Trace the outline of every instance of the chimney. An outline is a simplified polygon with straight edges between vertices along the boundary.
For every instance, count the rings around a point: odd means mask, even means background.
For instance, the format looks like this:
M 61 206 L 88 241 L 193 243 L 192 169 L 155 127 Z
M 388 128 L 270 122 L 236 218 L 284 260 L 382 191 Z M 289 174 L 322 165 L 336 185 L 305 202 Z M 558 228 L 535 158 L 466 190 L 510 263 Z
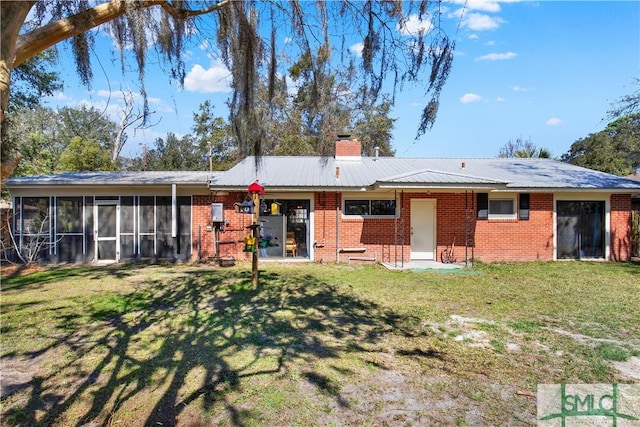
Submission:
M 360 141 L 355 139 L 353 140 L 349 139 L 351 135 L 338 135 L 338 138 L 335 144 L 335 156 L 336 160 L 360 160 L 361 158 L 362 145 Z

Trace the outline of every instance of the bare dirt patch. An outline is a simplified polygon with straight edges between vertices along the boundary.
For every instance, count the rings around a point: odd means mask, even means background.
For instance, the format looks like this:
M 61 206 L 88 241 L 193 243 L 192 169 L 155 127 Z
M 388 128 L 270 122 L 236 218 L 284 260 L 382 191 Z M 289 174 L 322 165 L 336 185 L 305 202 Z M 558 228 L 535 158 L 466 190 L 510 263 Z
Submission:
M 25 357 L 5 357 L 0 359 L 0 398 L 3 399 L 23 389 L 30 387 L 30 383 L 37 372 L 43 357 L 23 358 Z

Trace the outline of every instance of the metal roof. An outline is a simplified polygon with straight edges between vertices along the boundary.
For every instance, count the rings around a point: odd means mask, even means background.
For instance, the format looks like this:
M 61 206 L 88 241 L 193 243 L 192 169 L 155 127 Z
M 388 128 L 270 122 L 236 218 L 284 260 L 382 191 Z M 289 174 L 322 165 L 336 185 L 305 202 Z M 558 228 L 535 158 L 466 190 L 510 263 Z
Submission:
M 79 185 L 88 186 L 126 185 L 131 186 L 160 185 L 180 184 L 185 185 L 199 185 L 206 186 L 209 181 L 222 172 L 185 171 L 142 171 L 140 172 L 79 172 L 11 178 L 7 181 L 6 188 L 39 187 L 58 185 L 67 185 L 74 186 Z
M 364 157 L 354 160 L 342 160 L 331 157 L 294 157 L 264 156 L 256 163 L 256 157 L 248 157 L 229 170 L 213 178 L 210 182 L 210 188 L 216 190 L 244 189 L 256 179 L 268 190 L 355 190 L 381 188 L 488 188 L 500 190 L 602 190 L 622 192 L 640 192 L 640 183 L 629 179 L 584 168 L 549 159 L 527 158 L 428 158 Z
M 324 190 L 353 191 L 397 188 L 424 189 L 447 189 L 478 188 L 520 191 L 586 190 L 640 193 L 640 182 L 630 179 L 588 169 L 549 159 L 521 158 L 429 158 L 366 157 L 353 160 L 342 160 L 331 157 L 293 156 L 264 156 L 256 163 L 256 157 L 248 157 L 226 172 L 186 171 L 112 172 L 83 172 L 12 178 L 7 181 L 6 188 L 18 188 L 60 186 L 139 186 L 176 184 L 208 187 L 212 190 L 245 190 L 249 184 L 256 180 L 270 191 L 311 191 Z

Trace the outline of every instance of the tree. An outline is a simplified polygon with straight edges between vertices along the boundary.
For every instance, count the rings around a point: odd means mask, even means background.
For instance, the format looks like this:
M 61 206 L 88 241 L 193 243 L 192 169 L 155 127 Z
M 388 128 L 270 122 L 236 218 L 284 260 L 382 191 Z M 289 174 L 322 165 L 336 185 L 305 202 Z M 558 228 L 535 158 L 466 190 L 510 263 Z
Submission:
M 353 134 L 362 142 L 363 152 L 371 156 L 375 154 L 376 147 L 379 151 L 378 154 L 382 156 L 392 156 L 396 153 L 391 144 L 393 127 L 396 119 L 390 118 L 389 115 L 392 104 L 390 99 L 385 96 L 379 104 L 369 104 L 366 100 L 359 105 L 356 116 L 353 120 Z
M 348 69 L 335 72 L 330 69 L 327 56 L 321 48 L 316 55 L 304 55 L 290 67 L 290 74 L 296 90 L 292 95 L 284 80 L 276 81 L 272 102 L 268 103 L 266 86 L 258 91 L 258 105 L 263 118 L 263 127 L 266 143 L 263 152 L 275 155 L 331 155 L 333 151 L 333 144 L 338 134 L 347 132 L 362 142 L 363 152 L 373 155 L 376 145 L 380 149 L 379 153 L 383 155 L 393 155 L 391 144 L 391 133 L 395 119 L 390 119 L 389 114 L 392 104 L 388 95 L 382 94 L 379 101 L 363 86 L 354 90 L 350 87 L 355 84 L 353 69 Z
M 111 155 L 110 151 L 101 145 L 99 141 L 80 137 L 73 137 L 66 148 L 61 155 L 55 172 L 74 172 L 97 171 L 112 171 L 117 169 L 111 160 Z
M 639 113 L 617 119 L 607 125 L 606 129 L 578 140 L 572 144 L 568 152 L 562 155 L 561 160 L 572 164 L 613 174 L 623 176 L 630 174 L 640 165 L 640 127 L 640 113 Z
M 141 129 L 147 129 L 153 125 L 145 125 L 146 118 L 144 113 L 139 110 L 134 110 L 135 97 L 132 91 L 130 90 L 126 92 L 122 90 L 122 97 L 124 104 L 123 109 L 120 115 L 120 122 L 118 123 L 116 133 L 113 141 L 111 145 L 111 159 L 112 163 L 116 164 L 120 158 L 121 152 L 128 139 L 126 131 L 129 128 L 134 127 L 134 131 Z M 156 112 L 152 112 L 149 114 L 153 114 Z
M 42 106 L 41 100 L 43 96 L 51 95 L 62 87 L 58 74 L 50 69 L 57 61 L 57 50 L 49 49 L 34 56 L 17 67 L 11 75 L 13 93 L 7 107 L 9 112 L 14 113 L 23 110 L 38 111 Z M 22 158 L 22 153 L 16 158 L 19 152 L 15 147 L 16 138 L 8 138 L 7 129 L 11 126 L 8 120 L 0 128 L 2 143 L 0 147 L 0 159 L 15 159 L 12 164 L 17 165 Z M 2 178 L 3 182 L 11 171 L 13 166 L 6 169 L 3 163 Z M 24 134 L 17 134 L 24 137 L 28 136 Z M 46 159 L 40 158 L 40 162 Z
M 207 170 L 208 164 L 206 157 L 207 151 L 201 150 L 196 142 L 189 134 L 180 138 L 172 133 L 168 133 L 166 139 L 157 138 L 155 142 L 155 147 L 146 153 L 146 162 L 147 166 L 146 170 L 167 171 L 172 171 L 187 170 L 191 171 L 202 170 Z
M 255 154 L 260 155 L 264 133 L 261 127 L 260 116 L 254 108 L 257 83 L 263 77 L 270 95 L 281 71 L 279 40 L 288 37 L 287 54 L 297 57 L 317 51 L 320 45 L 331 58 L 334 41 L 342 48 L 347 42 L 345 36 L 332 38 L 332 34 L 343 34 L 346 27 L 359 36 L 362 48 L 356 65 L 353 57 L 332 58 L 332 66 L 344 68 L 346 63 L 361 72 L 361 81 L 376 100 L 388 76 L 394 89 L 414 82 L 425 88 L 426 106 L 422 113 L 418 134 L 426 132 L 435 123 L 441 90 L 450 72 L 455 44 L 448 38 L 441 25 L 442 10 L 439 0 L 396 2 L 377 0 L 358 2 L 347 0 L 327 2 L 229 0 L 212 1 L 143 0 L 139 1 L 113 0 L 95 5 L 85 0 L 72 0 L 63 2 L 33 1 L 4 1 L 0 3 L 0 85 L 1 123 L 8 103 L 10 74 L 13 69 L 32 56 L 61 41 L 70 39 L 80 77 L 88 85 L 92 76 L 89 55 L 94 36 L 88 31 L 107 22 L 121 52 L 123 63 L 130 58 L 125 53 L 125 48 L 132 47 L 132 58 L 138 68 L 142 94 L 145 95 L 144 75 L 149 44 L 154 43 L 160 56 L 170 64 L 171 76 L 181 81 L 185 75 L 182 57 L 188 35 L 195 34 L 217 43 L 218 50 L 233 79 L 233 92 L 229 100 L 230 116 L 238 148 L 243 155 L 251 146 Z M 409 20 L 423 23 L 420 29 L 410 32 Z M 213 19 L 204 21 L 205 14 L 213 14 Z M 30 11 L 35 19 L 26 23 Z M 268 29 L 266 36 L 261 34 L 262 29 Z M 269 27 L 260 18 L 270 21 Z M 209 28 L 217 34 L 213 38 Z
M 65 146 L 59 139 L 60 122 L 56 110 L 44 107 L 37 107 L 33 109 L 24 108 L 16 109 L 12 115 L 12 119 L 8 125 L 11 129 L 10 136 L 12 146 L 25 157 L 16 170 L 14 175 L 23 176 L 48 174 L 54 172 L 59 158 Z
M 551 158 L 552 156 L 550 151 L 544 147 L 538 148 L 530 139 L 526 140 L 519 136 L 515 141 L 509 140 L 500 150 L 497 157 L 514 158 L 512 157 L 521 158 Z
M 633 84 L 638 87 L 633 93 L 623 96 L 611 105 L 611 109 L 607 113 L 606 119 L 613 120 L 623 117 L 640 113 L 640 78 L 634 78 Z
M 195 141 L 200 151 L 208 157 L 209 163 L 209 170 L 227 170 L 237 159 L 237 151 L 233 146 L 233 142 L 230 135 L 231 131 L 228 125 L 222 117 L 216 117 L 214 114 L 214 107 L 209 100 L 199 106 L 199 111 L 194 114 L 194 124 L 193 129 Z
M 45 96 L 50 96 L 63 87 L 59 74 L 51 69 L 58 61 L 58 54 L 56 49 L 52 48 L 44 51 L 32 57 L 24 62 L 14 69 L 11 75 L 11 80 L 12 94 L 9 100 L 8 111 L 13 111 L 22 108 L 28 108 L 32 109 L 42 106 L 41 99 Z
M 67 151 L 72 139 L 77 138 L 83 141 L 96 141 L 102 149 L 110 151 L 111 143 L 115 134 L 116 125 L 95 108 L 85 107 L 73 108 L 66 107 L 59 110 L 54 110 L 50 108 L 40 107 L 33 109 L 22 108 L 15 111 L 9 124 L 11 128 L 11 143 L 24 157 L 14 174 L 20 176 L 48 174 L 58 171 L 64 171 L 60 166 L 60 158 L 63 152 Z M 83 159 L 84 155 L 95 156 L 83 150 L 71 153 L 78 158 L 77 163 L 92 163 L 94 159 Z M 79 170 L 76 166 L 68 170 Z M 109 170 L 118 165 L 114 164 Z

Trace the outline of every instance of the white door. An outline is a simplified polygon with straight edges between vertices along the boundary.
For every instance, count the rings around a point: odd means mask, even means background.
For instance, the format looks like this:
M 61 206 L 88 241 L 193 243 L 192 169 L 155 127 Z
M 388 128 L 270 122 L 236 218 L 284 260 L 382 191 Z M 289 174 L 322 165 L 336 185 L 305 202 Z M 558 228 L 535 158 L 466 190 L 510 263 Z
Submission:
M 119 256 L 118 245 L 118 216 L 117 218 L 118 209 L 117 202 L 113 201 L 97 201 L 95 207 L 95 227 L 94 231 L 95 239 L 95 252 L 97 261 L 118 261 Z
M 435 201 L 431 200 L 417 199 L 412 199 L 410 204 L 411 230 L 411 237 L 410 241 L 411 249 L 411 260 L 435 260 L 435 231 L 434 222 Z

